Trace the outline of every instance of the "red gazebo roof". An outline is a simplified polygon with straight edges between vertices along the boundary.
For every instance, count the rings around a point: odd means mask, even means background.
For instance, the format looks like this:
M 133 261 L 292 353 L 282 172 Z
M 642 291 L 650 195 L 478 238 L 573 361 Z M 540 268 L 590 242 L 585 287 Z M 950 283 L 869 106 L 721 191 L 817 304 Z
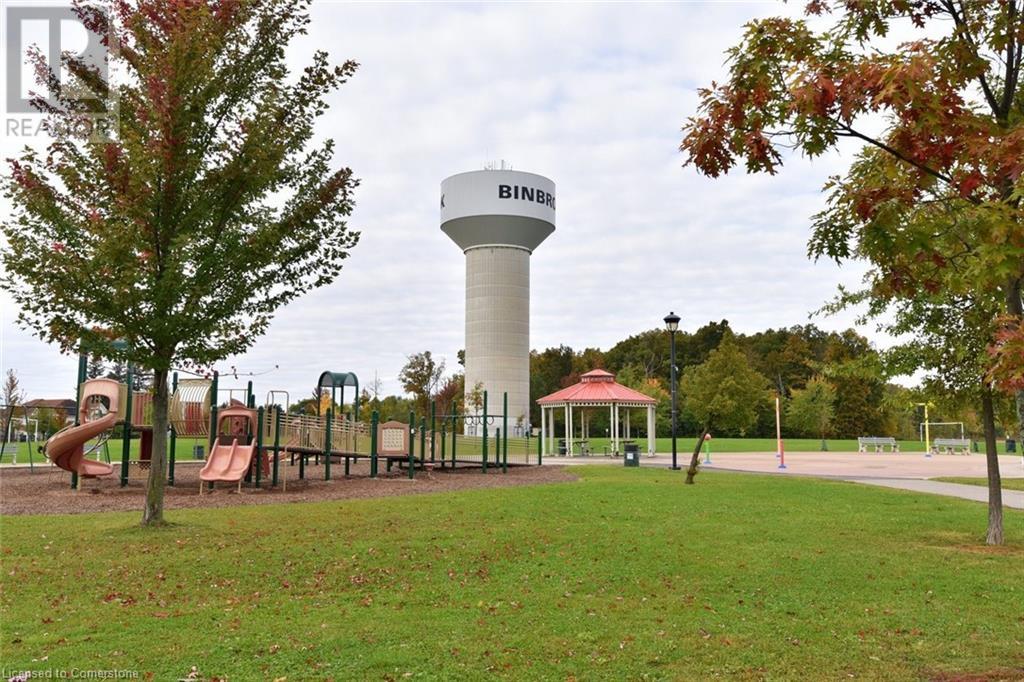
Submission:
M 613 374 L 601 369 L 596 369 L 582 375 L 580 382 L 538 399 L 537 403 L 542 405 L 571 403 L 617 403 L 656 404 L 656 400 L 639 392 L 615 382 Z

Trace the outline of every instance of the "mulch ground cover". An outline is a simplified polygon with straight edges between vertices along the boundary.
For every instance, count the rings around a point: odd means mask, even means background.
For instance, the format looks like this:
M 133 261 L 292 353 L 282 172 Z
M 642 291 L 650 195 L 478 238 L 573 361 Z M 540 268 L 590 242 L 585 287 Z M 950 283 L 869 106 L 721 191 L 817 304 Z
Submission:
M 179 462 L 176 467 L 175 486 L 166 488 L 165 509 L 172 509 L 300 502 L 431 493 L 480 488 L 490 488 L 576 481 L 576 477 L 564 467 L 548 466 L 510 467 L 506 474 L 492 467 L 485 475 L 479 467 L 435 468 L 431 471 L 416 471 L 415 479 L 409 480 L 406 472 L 396 469 L 386 472 L 382 461 L 378 479 L 369 478 L 369 462 L 361 461 L 352 465 L 350 477 L 344 477 L 344 464 L 336 462 L 331 467 L 332 480 L 324 481 L 323 465 L 314 465 L 311 459 L 303 480 L 298 480 L 298 465 L 281 464 L 280 473 L 287 485 L 270 488 L 268 480 L 264 480 L 260 489 L 244 483 L 240 494 L 234 485 L 217 484 L 214 490 L 199 495 L 199 474 L 201 462 Z M 145 479 L 130 480 L 128 486 L 121 488 L 116 474 L 108 478 L 84 480 L 79 491 L 70 489 L 70 474 L 52 466 L 37 466 L 34 473 L 26 468 L 0 468 L 0 515 L 49 514 L 67 514 L 141 509 L 145 491 Z

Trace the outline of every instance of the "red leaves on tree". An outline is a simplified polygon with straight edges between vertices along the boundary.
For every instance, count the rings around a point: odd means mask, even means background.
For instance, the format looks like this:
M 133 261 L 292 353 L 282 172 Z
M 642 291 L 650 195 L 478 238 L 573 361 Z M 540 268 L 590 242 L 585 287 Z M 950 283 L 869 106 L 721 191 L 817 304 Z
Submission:
M 970 197 L 976 188 L 982 185 L 983 181 L 981 174 L 976 171 L 974 171 L 962 179 L 959 183 L 958 190 L 961 197 L 966 198 Z
M 989 353 L 993 360 L 993 365 L 989 373 L 989 379 L 995 383 L 997 387 L 1006 392 L 1013 392 L 1024 389 L 1024 326 L 1018 318 L 1008 316 L 1001 319 L 1001 325 L 996 334 L 994 343 L 988 349 Z

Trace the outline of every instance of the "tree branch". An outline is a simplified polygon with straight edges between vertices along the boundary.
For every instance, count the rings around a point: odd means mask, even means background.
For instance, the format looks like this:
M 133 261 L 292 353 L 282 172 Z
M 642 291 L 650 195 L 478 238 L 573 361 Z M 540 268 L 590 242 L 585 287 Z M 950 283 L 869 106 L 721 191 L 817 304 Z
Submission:
M 879 148 L 900 160 L 911 165 L 929 175 L 946 183 L 952 187 L 957 185 L 951 177 L 924 164 L 916 161 L 906 156 L 894 148 L 883 142 L 862 133 L 836 119 L 831 119 L 840 130 L 845 131 L 845 136 L 854 137 Z M 977 198 L 966 198 L 974 204 L 980 203 Z
M 962 13 L 957 10 L 954 0 L 942 0 L 943 4 L 952 17 L 957 28 L 957 33 L 963 36 L 963 37 L 977 58 L 981 59 L 980 53 L 977 43 L 968 28 L 965 19 L 966 8 L 961 4 Z M 989 84 L 984 72 L 982 72 L 978 78 L 987 102 L 995 115 L 1000 118 L 1000 106 Z
M 999 117 L 1001 125 L 1005 123 L 1010 111 L 1016 92 L 1020 61 L 1017 53 L 1019 49 L 1016 40 L 1016 33 L 1014 29 L 1017 17 L 1017 5 L 1016 0 L 1008 0 L 1007 32 L 1008 36 L 1006 52 L 1007 56 L 1004 80 L 1004 89 Z

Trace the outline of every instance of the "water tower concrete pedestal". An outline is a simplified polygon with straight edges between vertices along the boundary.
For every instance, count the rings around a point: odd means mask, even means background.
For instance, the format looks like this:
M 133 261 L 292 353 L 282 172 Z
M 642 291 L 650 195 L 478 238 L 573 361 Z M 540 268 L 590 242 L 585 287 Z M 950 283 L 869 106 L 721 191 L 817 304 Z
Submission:
M 555 230 L 555 184 L 549 179 L 535 174 L 508 170 L 484 170 L 453 175 L 441 184 L 441 229 L 464 251 L 466 258 L 465 377 L 467 414 L 476 414 L 469 397 L 477 385 L 490 393 L 492 406 L 500 406 L 502 392 L 508 393 L 510 435 L 524 435 L 529 425 L 529 351 L 530 254 Z M 488 413 L 499 413 L 501 408 L 490 407 Z

